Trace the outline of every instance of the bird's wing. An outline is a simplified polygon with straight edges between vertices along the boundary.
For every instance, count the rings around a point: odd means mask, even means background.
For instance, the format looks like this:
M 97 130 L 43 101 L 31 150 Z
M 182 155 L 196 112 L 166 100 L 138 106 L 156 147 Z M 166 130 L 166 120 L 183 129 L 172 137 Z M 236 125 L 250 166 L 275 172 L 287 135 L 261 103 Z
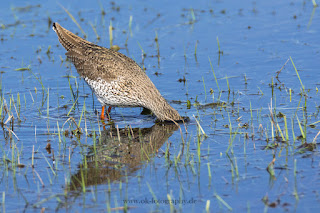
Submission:
M 92 80 L 97 80 L 97 78 L 100 78 L 108 82 L 115 80 L 116 80 L 116 78 L 115 74 L 111 68 L 106 65 L 109 63 L 106 63 L 102 60 L 96 57 L 96 55 L 93 51 L 89 51 L 83 48 L 75 48 L 70 50 L 65 54 L 72 63 L 73 63 L 81 77 L 86 77 Z

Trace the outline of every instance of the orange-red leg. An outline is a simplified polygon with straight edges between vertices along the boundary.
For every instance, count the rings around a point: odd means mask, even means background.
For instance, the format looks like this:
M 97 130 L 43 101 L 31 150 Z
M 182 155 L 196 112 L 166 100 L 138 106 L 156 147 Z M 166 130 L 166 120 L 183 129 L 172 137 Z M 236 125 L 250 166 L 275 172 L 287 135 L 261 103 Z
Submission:
M 102 109 L 100 117 L 101 120 L 105 120 L 105 106 L 102 106 Z M 107 111 L 108 115 L 109 118 L 109 113 L 110 113 L 112 108 L 113 107 L 109 106 Z M 108 118 L 107 118 L 108 120 L 110 119 Z
M 100 119 L 103 120 L 105 119 L 105 114 L 104 116 L 105 112 L 105 106 L 102 106 L 102 111 L 101 112 Z

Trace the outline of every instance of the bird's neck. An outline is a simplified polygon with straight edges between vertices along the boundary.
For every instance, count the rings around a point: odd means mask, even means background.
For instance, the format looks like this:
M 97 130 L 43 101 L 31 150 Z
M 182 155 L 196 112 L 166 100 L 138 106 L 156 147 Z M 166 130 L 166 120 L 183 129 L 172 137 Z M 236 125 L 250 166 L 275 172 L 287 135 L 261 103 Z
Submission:
M 159 120 L 164 121 L 170 121 L 174 120 L 175 121 L 182 120 L 182 119 L 178 112 L 172 107 L 170 105 L 162 96 L 160 96 L 152 102 L 146 104 L 146 108 L 150 109 L 157 117 Z

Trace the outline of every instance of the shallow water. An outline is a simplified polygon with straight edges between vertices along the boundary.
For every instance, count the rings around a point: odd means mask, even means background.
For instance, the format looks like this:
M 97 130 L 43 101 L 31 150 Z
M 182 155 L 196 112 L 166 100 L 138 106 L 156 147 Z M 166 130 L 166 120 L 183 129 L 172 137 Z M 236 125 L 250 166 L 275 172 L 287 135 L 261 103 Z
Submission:
M 319 208 L 319 178 L 320 166 L 317 135 L 319 128 L 319 91 L 319 8 L 314 8 L 311 1 L 202 1 L 198 2 L 144 1 L 89 2 L 85 1 L 51 2 L 34 1 L 30 4 L 20 1 L 3 1 L 1 5 L 0 27 L 1 87 L 1 120 L 3 137 L 0 137 L 1 147 L 0 209 L 4 212 L 38 211 L 44 208 L 48 211 L 115 211 L 146 212 L 155 211 L 166 212 L 176 210 L 180 212 L 209 211 L 284 211 L 313 212 Z M 72 15 L 87 35 L 87 40 L 109 48 L 109 26 L 112 19 L 113 44 L 121 47 L 120 51 L 133 59 L 142 67 L 163 95 L 181 115 L 190 117 L 191 121 L 181 126 L 155 124 L 155 117 L 140 114 L 141 108 L 114 108 L 110 114 L 115 126 L 106 126 L 105 130 L 96 117 L 101 107 L 84 81 L 80 79 L 73 65 L 66 61 L 65 52 L 51 28 L 51 22 L 57 22 L 67 29 L 83 37 L 82 32 L 62 7 Z M 292 62 L 298 71 L 301 81 L 297 75 Z M 270 110 L 271 102 L 272 106 L 273 125 Z M 52 149 L 45 149 L 49 142 Z M 221 50 L 219 54 L 217 36 Z

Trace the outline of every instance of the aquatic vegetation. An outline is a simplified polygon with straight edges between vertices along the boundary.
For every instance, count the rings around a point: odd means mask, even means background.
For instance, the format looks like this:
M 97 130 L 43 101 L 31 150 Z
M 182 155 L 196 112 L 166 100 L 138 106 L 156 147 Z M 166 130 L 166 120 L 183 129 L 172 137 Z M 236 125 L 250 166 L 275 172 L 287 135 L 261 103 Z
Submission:
M 315 211 L 320 207 L 317 198 L 319 190 L 308 185 L 318 185 L 320 120 L 318 69 L 319 65 L 319 30 L 313 20 L 319 18 L 316 1 L 305 2 L 303 5 L 286 1 L 262 1 L 229 5 L 224 2 L 193 2 L 186 8 L 185 3 L 179 3 L 174 7 L 166 7 L 169 3 L 106 1 L 90 2 L 80 1 L 68 4 L 52 2 L 31 4 L 4 1 L 0 26 L 1 56 L 0 79 L 0 121 L 2 132 L 0 139 L 0 208 L 2 212 L 21 211 L 130 211 L 134 212 L 149 211 L 158 212 L 233 211 L 237 210 L 252 212 L 274 210 L 279 211 Z M 144 70 L 171 105 L 183 116 L 188 116 L 191 121 L 183 123 L 157 123 L 155 117 L 139 108 L 118 108 L 110 113 L 109 122 L 101 123 L 98 112 L 100 104 L 66 57 L 51 28 L 53 22 L 59 22 L 82 37 L 86 37 L 100 46 L 109 46 L 134 59 Z

